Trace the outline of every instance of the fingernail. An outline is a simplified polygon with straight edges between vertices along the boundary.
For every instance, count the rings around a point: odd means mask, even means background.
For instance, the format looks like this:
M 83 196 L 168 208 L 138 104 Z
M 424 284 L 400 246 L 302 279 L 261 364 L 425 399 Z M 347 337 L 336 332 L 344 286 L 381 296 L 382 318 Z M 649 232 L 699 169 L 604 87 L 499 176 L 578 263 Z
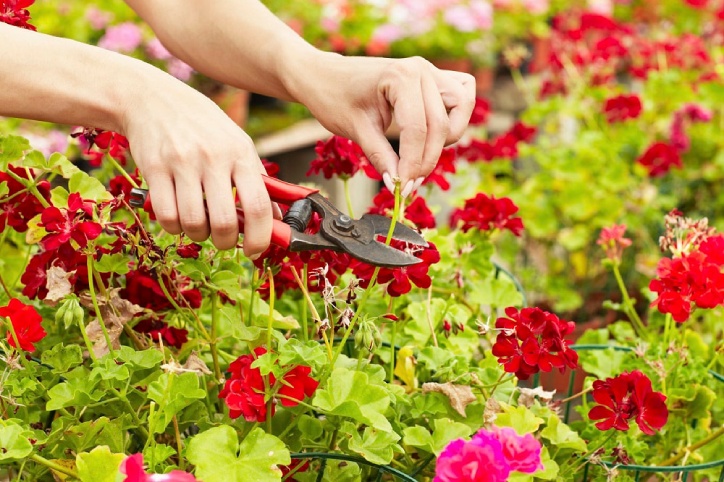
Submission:
M 402 197 L 405 198 L 409 196 L 413 189 L 413 181 L 411 180 L 406 183 L 404 188 L 401 193 Z
M 257 253 L 257 254 L 250 255 L 249 258 L 250 259 L 253 261 L 255 261 L 259 259 L 261 255 L 261 253 Z
M 384 172 L 382 176 L 383 178 L 383 182 L 386 187 L 390 192 L 394 193 L 395 187 L 391 177 L 389 173 L 388 172 Z
M 414 183 L 413 187 L 413 191 L 417 191 L 420 187 L 424 181 L 425 178 L 423 177 L 419 177 Z

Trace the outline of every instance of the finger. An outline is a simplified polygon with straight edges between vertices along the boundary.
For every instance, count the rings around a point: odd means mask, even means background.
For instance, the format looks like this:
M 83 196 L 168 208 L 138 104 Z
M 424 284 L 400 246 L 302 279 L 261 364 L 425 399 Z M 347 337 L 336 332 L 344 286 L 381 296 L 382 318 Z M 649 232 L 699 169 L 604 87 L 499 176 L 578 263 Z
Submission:
M 233 178 L 238 191 L 244 215 L 244 237 L 243 248 L 246 256 L 255 259 L 269 247 L 272 228 L 272 205 L 266 188 L 258 172 L 241 165 L 233 174 Z
M 231 181 L 229 175 L 223 175 L 219 172 L 210 175 L 208 180 L 205 179 L 203 184 L 205 195 L 212 240 L 215 246 L 219 249 L 230 249 L 235 247 L 238 241 L 239 232 L 238 227 L 238 222 L 232 189 Z
M 382 174 L 385 185 L 393 193 L 394 189 L 393 179 L 398 179 L 398 166 L 399 158 L 392 147 L 381 128 L 374 125 L 370 122 L 358 128 L 358 132 L 355 140 L 360 146 L 375 169 Z
M 169 174 L 163 174 L 150 174 L 145 178 L 148 184 L 153 206 L 153 210 L 156 218 L 164 230 L 171 234 L 177 235 L 183 231 L 179 220 L 174 183 Z
M 449 112 L 448 116 L 449 120 L 449 132 L 446 141 L 447 145 L 458 141 L 463 135 L 468 126 L 475 105 L 476 91 L 475 78 L 471 75 L 459 72 L 446 71 L 442 71 L 437 79 L 437 83 L 444 105 Z
M 209 227 L 204 204 L 202 188 L 197 177 L 187 174 L 182 177 L 175 177 L 177 190 L 176 195 L 177 205 L 182 228 L 186 235 L 194 241 L 199 242 L 206 240 L 209 236 Z
M 435 168 L 447 139 L 450 130 L 448 115 L 446 108 L 442 100 L 441 95 L 432 75 L 423 75 L 421 85 L 427 125 L 427 136 L 422 161 L 422 165 L 420 175 L 416 180 L 416 184 L 419 186 L 424 178 Z
M 419 100 L 423 99 L 421 81 L 417 75 L 412 80 L 397 84 L 391 92 L 390 102 L 393 107 L 395 118 L 400 128 L 400 160 L 398 169 L 403 195 L 411 193 L 413 182 L 422 175 L 422 162 L 427 136 L 427 124 L 424 104 Z

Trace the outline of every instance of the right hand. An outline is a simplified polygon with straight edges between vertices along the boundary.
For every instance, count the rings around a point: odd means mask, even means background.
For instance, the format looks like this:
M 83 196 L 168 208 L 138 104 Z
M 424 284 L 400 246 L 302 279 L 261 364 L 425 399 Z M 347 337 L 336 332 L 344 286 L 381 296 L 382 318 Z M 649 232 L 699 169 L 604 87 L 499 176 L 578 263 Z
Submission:
M 157 220 L 166 231 L 172 234 L 184 233 L 196 242 L 204 241 L 210 235 L 215 246 L 220 249 L 229 249 L 237 246 L 239 230 L 232 187 L 236 186 L 246 221 L 243 246 L 244 254 L 254 259 L 269 247 L 272 227 L 272 204 L 261 177 L 266 172 L 248 135 L 208 98 L 181 82 L 171 78 L 159 88 L 149 88 L 135 97 L 125 109 L 123 132 L 129 140 L 133 158 L 148 184 Z

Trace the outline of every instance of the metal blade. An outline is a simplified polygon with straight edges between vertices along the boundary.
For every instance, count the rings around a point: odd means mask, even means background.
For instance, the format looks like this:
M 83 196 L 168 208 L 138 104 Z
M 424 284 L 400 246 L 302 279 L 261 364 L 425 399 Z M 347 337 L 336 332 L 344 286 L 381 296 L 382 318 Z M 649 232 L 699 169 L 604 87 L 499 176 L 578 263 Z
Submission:
M 408 253 L 391 247 L 377 241 L 373 241 L 367 244 L 352 242 L 344 244 L 343 250 L 355 258 L 366 263 L 376 266 L 391 268 L 408 266 L 420 263 L 422 260 Z
M 417 232 L 401 223 L 397 222 L 392 235 L 393 239 L 409 243 L 420 246 L 426 247 L 429 245 L 422 236 Z M 360 220 L 372 224 L 375 234 L 383 236 L 387 236 L 392 220 L 389 218 L 384 216 L 371 214 L 364 214 Z

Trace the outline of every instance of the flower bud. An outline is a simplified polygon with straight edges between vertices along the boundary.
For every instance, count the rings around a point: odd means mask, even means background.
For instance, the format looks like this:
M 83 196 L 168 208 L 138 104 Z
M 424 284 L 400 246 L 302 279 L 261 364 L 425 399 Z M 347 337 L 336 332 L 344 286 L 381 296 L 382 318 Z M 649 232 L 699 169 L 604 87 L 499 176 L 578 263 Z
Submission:
M 356 333 L 355 334 L 355 347 L 360 350 L 364 348 L 371 352 L 378 346 L 381 344 L 382 338 L 380 333 L 377 327 L 373 321 L 366 319 L 360 322 Z
M 61 321 L 66 329 L 84 320 L 85 318 L 85 311 L 80 305 L 78 298 L 74 296 L 70 296 L 63 301 L 55 315 L 55 319 L 59 324 Z

